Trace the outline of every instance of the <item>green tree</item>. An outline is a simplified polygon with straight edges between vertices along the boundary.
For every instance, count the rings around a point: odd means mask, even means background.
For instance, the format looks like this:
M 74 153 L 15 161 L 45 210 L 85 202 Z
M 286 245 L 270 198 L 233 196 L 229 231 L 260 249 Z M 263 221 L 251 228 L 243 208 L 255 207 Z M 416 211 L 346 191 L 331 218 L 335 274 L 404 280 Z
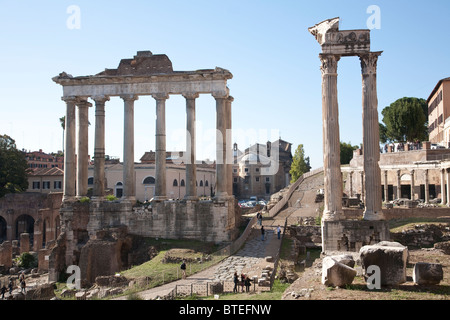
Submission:
M 16 148 L 15 141 L 7 135 L 0 135 L 0 197 L 2 197 L 8 193 L 24 192 L 28 187 L 28 182 L 27 175 L 29 168 L 24 153 Z
M 428 107 L 425 99 L 417 98 L 410 98 L 406 97 L 397 100 L 387 107 L 383 109 L 382 113 L 385 130 L 380 123 L 380 142 L 384 143 L 388 141 L 400 142 L 415 141 L 415 140 L 424 141 L 428 140 L 428 134 L 427 130 L 428 124 Z
M 340 164 L 342 165 L 349 164 L 351 160 L 353 157 L 353 151 L 359 148 L 358 146 L 352 146 L 351 143 L 340 142 Z
M 291 166 L 290 172 L 291 176 L 291 183 L 292 183 L 298 180 L 304 173 L 309 172 L 311 168 L 310 163 L 310 159 L 309 157 L 305 157 L 305 154 L 304 149 L 302 144 L 300 144 L 297 148 L 295 152 Z

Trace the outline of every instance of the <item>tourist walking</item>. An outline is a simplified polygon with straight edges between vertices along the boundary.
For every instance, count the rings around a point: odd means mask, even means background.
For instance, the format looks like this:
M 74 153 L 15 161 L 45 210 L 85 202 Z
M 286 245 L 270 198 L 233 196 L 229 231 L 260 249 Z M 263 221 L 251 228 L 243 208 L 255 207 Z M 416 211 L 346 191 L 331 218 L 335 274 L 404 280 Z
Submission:
M 277 230 L 277 235 L 278 239 L 280 239 L 281 233 L 281 229 L 280 225 L 278 225 Z
M 182 279 L 186 279 L 186 264 L 185 260 L 183 260 L 181 265 L 180 267 L 182 274 Z
M 24 278 L 21 282 L 21 292 L 26 293 L 26 283 Z
M 261 240 L 264 241 L 265 233 L 265 231 L 264 226 L 261 226 Z
M 13 282 L 11 278 L 9 281 L 8 287 L 9 291 L 10 296 L 12 294 L 13 288 Z
M 4 296 L 7 290 L 6 285 L 5 287 L 4 283 L 1 289 L 1 299 L 4 299 Z
M 249 276 L 246 276 L 245 281 L 246 292 L 247 292 L 248 294 L 249 290 L 251 284 L 251 280 L 252 281 Z
M 234 283 L 233 293 L 238 293 L 238 286 L 239 280 L 237 272 L 234 273 L 234 279 L 233 277 Z
M 262 216 L 261 212 L 258 212 L 257 215 L 258 225 L 260 225 L 261 227 L 262 223 Z
M 245 274 L 242 273 L 241 276 L 241 292 L 244 292 L 245 278 L 246 280 Z

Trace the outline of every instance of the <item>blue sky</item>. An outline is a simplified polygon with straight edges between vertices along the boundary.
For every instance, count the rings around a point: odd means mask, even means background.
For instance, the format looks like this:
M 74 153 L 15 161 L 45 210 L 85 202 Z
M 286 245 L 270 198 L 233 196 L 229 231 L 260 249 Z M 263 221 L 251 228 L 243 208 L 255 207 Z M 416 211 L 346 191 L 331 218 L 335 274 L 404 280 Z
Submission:
M 234 139 L 242 150 L 254 143 L 281 138 L 293 144 L 293 150 L 302 143 L 314 169 L 322 165 L 321 78 L 318 56 L 321 48 L 307 29 L 320 21 L 335 17 L 341 17 L 340 30 L 365 29 L 371 14 L 366 11 L 371 4 L 380 7 L 380 28 L 371 31 L 371 51 L 384 51 L 378 62 L 378 94 L 380 118 L 382 109 L 403 96 L 427 98 L 438 81 L 450 75 L 448 20 L 450 5 L 449 0 L 411 1 L 348 0 L 344 1 L 256 0 L 125 1 L 39 1 L 0 1 L 0 97 L 0 133 L 13 136 L 19 148 L 55 152 L 62 149 L 62 130 L 58 119 L 65 114 L 65 104 L 61 100 L 62 88 L 50 79 L 63 71 L 76 76 L 95 74 L 107 68 L 116 68 L 121 58 L 132 58 L 138 51 L 149 50 L 156 54 L 168 54 L 175 70 L 184 71 L 220 67 L 230 70 L 234 77 L 229 82 L 230 93 L 234 97 L 233 116 Z M 340 126 L 340 140 L 358 145 L 362 142 L 361 71 L 358 57 L 341 58 L 338 68 L 338 83 Z M 150 97 L 141 97 L 135 104 L 135 160 L 139 160 L 144 152 L 155 149 L 155 101 Z M 211 96 L 203 95 L 197 100 L 197 122 L 198 158 L 214 158 L 215 101 Z M 185 104 L 183 97 L 171 96 L 166 104 L 167 150 L 184 150 Z M 106 105 L 106 154 L 122 158 L 123 120 L 123 101 L 113 97 Z M 75 4 L 80 10 L 79 29 L 69 29 L 66 22 L 72 16 L 66 9 Z M 89 151 L 93 155 L 94 111 L 92 107 L 90 114 Z

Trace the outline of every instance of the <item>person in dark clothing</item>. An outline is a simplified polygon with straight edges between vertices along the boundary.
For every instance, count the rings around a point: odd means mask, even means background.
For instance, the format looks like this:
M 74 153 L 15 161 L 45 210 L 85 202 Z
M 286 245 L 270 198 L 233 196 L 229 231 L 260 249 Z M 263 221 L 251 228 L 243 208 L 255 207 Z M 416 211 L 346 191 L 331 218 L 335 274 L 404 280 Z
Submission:
M 251 280 L 252 281 L 249 276 L 246 276 L 245 281 L 246 292 L 247 292 L 248 294 L 249 290 L 251 284 Z
M 234 284 L 233 293 L 238 293 L 238 288 L 239 278 L 237 272 L 234 273 L 234 279 L 233 277 Z
M 1 289 L 1 299 L 4 299 L 4 296 L 7 290 L 6 285 L 5 287 L 4 283 Z
M 264 226 L 261 226 L 261 240 L 264 241 L 265 233 Z
M 241 276 L 241 292 L 244 292 L 245 276 L 246 275 L 242 273 Z

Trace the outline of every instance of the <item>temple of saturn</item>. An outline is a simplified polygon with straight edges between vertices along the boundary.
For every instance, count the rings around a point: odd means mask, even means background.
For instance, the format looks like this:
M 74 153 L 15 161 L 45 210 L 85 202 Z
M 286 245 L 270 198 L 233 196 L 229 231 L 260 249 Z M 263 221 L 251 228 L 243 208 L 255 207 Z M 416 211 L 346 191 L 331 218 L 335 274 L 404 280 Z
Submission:
M 226 81 L 233 78 L 228 70 L 220 68 L 191 71 L 173 71 L 171 60 L 164 54 L 155 55 L 148 51 L 141 51 L 131 59 L 122 59 L 117 69 L 107 69 L 95 75 L 74 77 L 64 72 L 51 79 L 63 87 L 63 100 L 66 104 L 64 182 L 61 212 L 62 229 L 65 237 L 66 265 L 74 264 L 78 244 L 87 233 L 90 239 L 95 239 L 97 230 L 125 225 L 129 234 L 152 237 L 169 238 L 187 238 L 218 242 L 235 240 L 237 234 L 235 200 L 232 194 L 232 170 L 227 158 L 232 153 L 231 132 L 231 103 L 234 99 L 230 96 Z M 140 96 L 152 96 L 156 102 L 156 168 L 155 195 L 151 211 L 135 208 L 134 131 L 134 103 Z M 216 100 L 216 164 L 215 199 L 201 202 L 196 196 L 195 136 L 195 103 L 200 94 L 211 94 Z M 170 95 L 182 95 L 186 100 L 186 155 L 184 159 L 186 166 L 186 198 L 180 201 L 169 201 L 166 194 L 166 103 Z M 113 202 L 105 200 L 105 119 L 108 112 L 105 106 L 111 97 L 120 97 L 124 102 L 123 171 L 123 197 L 118 201 Z M 95 107 L 94 185 L 91 202 L 83 206 L 78 200 L 87 195 L 88 171 L 88 112 L 93 105 L 89 100 L 93 100 Z
M 308 29 L 321 46 L 322 52 L 319 56 L 321 62 L 322 82 L 323 149 L 324 165 L 324 209 L 322 219 L 322 252 L 338 250 L 346 251 L 350 248 L 357 251 L 361 246 L 389 239 L 389 229 L 382 212 L 381 175 L 379 164 L 380 158 L 378 108 L 376 83 L 377 61 L 382 52 L 370 52 L 370 30 L 339 30 L 339 17 L 323 21 Z M 365 208 L 362 220 L 346 220 L 342 206 L 343 188 L 340 160 L 339 120 L 337 86 L 337 68 L 340 57 L 355 56 L 360 58 L 362 73 L 362 94 L 363 136 L 363 157 Z

